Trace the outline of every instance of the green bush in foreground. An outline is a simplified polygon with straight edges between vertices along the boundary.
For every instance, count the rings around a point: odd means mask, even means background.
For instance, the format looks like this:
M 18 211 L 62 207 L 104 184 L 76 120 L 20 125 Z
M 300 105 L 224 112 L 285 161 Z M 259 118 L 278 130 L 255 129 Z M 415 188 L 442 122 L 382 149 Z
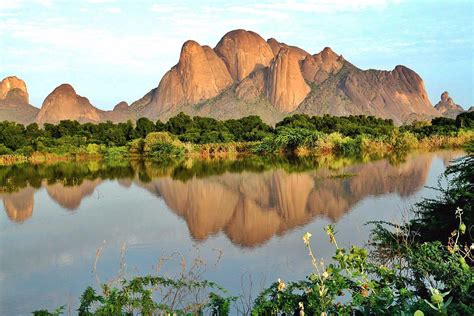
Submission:
M 467 265 L 466 260 L 473 260 L 472 250 L 456 243 L 461 232 L 457 232 L 451 241 L 453 247 L 449 248 L 438 242 L 426 243 L 411 246 L 405 254 L 404 265 L 385 265 L 369 259 L 369 250 L 353 246 L 349 249 L 339 247 L 336 240 L 334 226 L 326 226 L 326 232 L 331 242 L 336 248 L 332 263 L 326 265 L 323 261 L 316 258 L 310 245 L 311 233 L 306 233 L 303 239 L 308 251 L 314 270 L 305 280 L 286 284 L 280 279 L 259 295 L 254 303 L 253 315 L 277 315 L 282 313 L 295 314 L 303 311 L 310 315 L 353 314 L 370 315 L 409 315 L 426 313 L 443 315 L 452 314 L 466 315 L 474 313 L 474 303 L 472 295 L 474 288 L 474 270 Z M 382 226 L 373 232 L 377 234 L 384 230 Z

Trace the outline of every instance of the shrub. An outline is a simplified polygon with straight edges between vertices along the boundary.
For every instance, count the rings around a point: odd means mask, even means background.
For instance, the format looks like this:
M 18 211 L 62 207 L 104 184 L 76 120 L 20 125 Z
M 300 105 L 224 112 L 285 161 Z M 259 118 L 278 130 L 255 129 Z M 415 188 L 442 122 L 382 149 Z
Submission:
M 394 137 L 394 141 L 393 139 L 392 143 L 394 147 L 397 151 L 407 151 L 414 148 L 418 146 L 418 140 L 412 133 L 408 132 L 404 132 L 400 133 L 397 133 Z
M 300 146 L 306 145 L 319 135 L 318 132 L 303 128 L 281 127 L 277 129 L 277 133 L 274 139 L 274 142 L 277 148 L 280 148 L 288 152 L 293 152 Z
M 100 145 L 93 143 L 86 145 L 86 153 L 90 155 L 100 155 L 102 151 L 102 149 Z
M 106 158 L 112 160 L 119 160 L 128 157 L 129 153 L 129 151 L 127 147 L 126 146 L 123 146 L 119 147 L 113 147 L 107 148 L 105 155 Z
M 15 153 L 21 155 L 27 156 L 27 157 L 31 156 L 31 155 L 34 151 L 34 150 L 31 145 L 30 147 L 28 144 L 28 146 L 24 146 L 18 149 Z
M 177 137 L 166 132 L 155 132 L 147 135 L 144 140 L 143 147 L 143 154 L 149 156 L 156 158 L 177 157 L 182 156 L 186 153 L 187 146 L 178 139 Z
M 9 155 L 13 153 L 14 152 L 3 144 L 0 144 L 0 155 Z
M 141 137 L 130 142 L 128 145 L 129 150 L 130 154 L 135 155 L 141 155 L 143 152 L 144 141 Z

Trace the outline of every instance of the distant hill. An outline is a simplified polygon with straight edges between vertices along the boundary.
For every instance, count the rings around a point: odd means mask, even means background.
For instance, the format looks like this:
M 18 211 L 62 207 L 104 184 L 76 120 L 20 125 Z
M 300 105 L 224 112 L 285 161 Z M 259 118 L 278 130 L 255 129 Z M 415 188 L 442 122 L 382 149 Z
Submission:
M 444 116 L 450 118 L 455 118 L 461 113 L 465 111 L 461 106 L 455 103 L 451 97 L 449 97 L 449 93 L 446 91 L 441 94 L 441 99 L 434 107 Z
M 26 85 L 24 81 L 14 76 L 3 78 L 0 84 L 0 121 L 6 120 L 18 122 L 24 124 L 32 123 L 35 119 L 39 109 L 29 104 L 29 97 Z

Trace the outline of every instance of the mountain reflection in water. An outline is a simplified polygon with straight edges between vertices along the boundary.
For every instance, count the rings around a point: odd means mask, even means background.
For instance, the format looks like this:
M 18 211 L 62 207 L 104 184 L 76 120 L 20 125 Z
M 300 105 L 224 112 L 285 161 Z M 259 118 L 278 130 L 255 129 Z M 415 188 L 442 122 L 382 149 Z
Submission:
M 462 153 L 451 151 L 410 155 L 404 161 L 395 163 L 385 160 L 353 164 L 347 161 L 335 161 L 325 164 L 313 162 L 247 161 L 189 162 L 166 166 L 149 162 L 128 162 L 112 165 L 97 162 L 83 163 L 63 163 L 52 165 L 32 165 L 0 167 L 0 194 L 6 214 L 11 221 L 21 223 L 33 216 L 36 192 L 44 188 L 50 198 L 64 208 L 72 211 L 78 209 L 85 198 L 92 195 L 105 180 L 115 180 L 122 186 L 128 188 L 135 185 L 148 191 L 165 201 L 169 209 L 185 220 L 192 238 L 199 241 L 204 240 L 210 236 L 222 232 L 236 245 L 243 247 L 254 247 L 264 243 L 275 235 L 281 235 L 294 228 L 308 223 L 320 216 L 336 222 L 356 204 L 366 197 L 392 193 L 407 197 L 419 190 L 426 182 L 432 160 L 437 154 L 446 163 Z

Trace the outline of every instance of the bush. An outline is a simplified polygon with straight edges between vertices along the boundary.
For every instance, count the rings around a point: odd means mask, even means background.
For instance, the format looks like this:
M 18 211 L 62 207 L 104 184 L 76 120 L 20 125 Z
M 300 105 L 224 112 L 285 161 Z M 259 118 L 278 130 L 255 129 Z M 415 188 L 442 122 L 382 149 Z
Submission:
M 3 144 L 0 144 L 0 155 L 9 155 L 13 153 L 14 152 Z
M 88 144 L 86 147 L 86 153 L 89 155 L 100 155 L 102 153 L 102 149 L 100 145 L 92 143 L 93 144 Z
M 113 147 L 107 148 L 105 155 L 106 158 L 112 160 L 119 160 L 128 157 L 129 153 L 129 149 L 125 146 L 120 146 L 122 147 Z
M 130 154 L 135 155 L 139 155 L 143 154 L 143 151 L 144 141 L 141 137 L 130 142 L 128 145 L 129 150 Z
M 412 133 L 408 132 L 403 132 L 401 133 L 397 133 L 393 136 L 394 138 L 392 142 L 393 145 L 395 150 L 400 151 L 408 151 L 418 146 L 418 140 Z
M 15 151 L 16 154 L 23 155 L 28 157 L 31 156 L 34 151 L 35 150 L 31 147 L 33 146 L 24 146 Z
M 177 137 L 166 132 L 155 132 L 147 135 L 144 140 L 143 147 L 143 154 L 149 156 L 156 158 L 177 157 L 183 156 L 186 152 L 186 148 L 185 144 L 180 141 Z

